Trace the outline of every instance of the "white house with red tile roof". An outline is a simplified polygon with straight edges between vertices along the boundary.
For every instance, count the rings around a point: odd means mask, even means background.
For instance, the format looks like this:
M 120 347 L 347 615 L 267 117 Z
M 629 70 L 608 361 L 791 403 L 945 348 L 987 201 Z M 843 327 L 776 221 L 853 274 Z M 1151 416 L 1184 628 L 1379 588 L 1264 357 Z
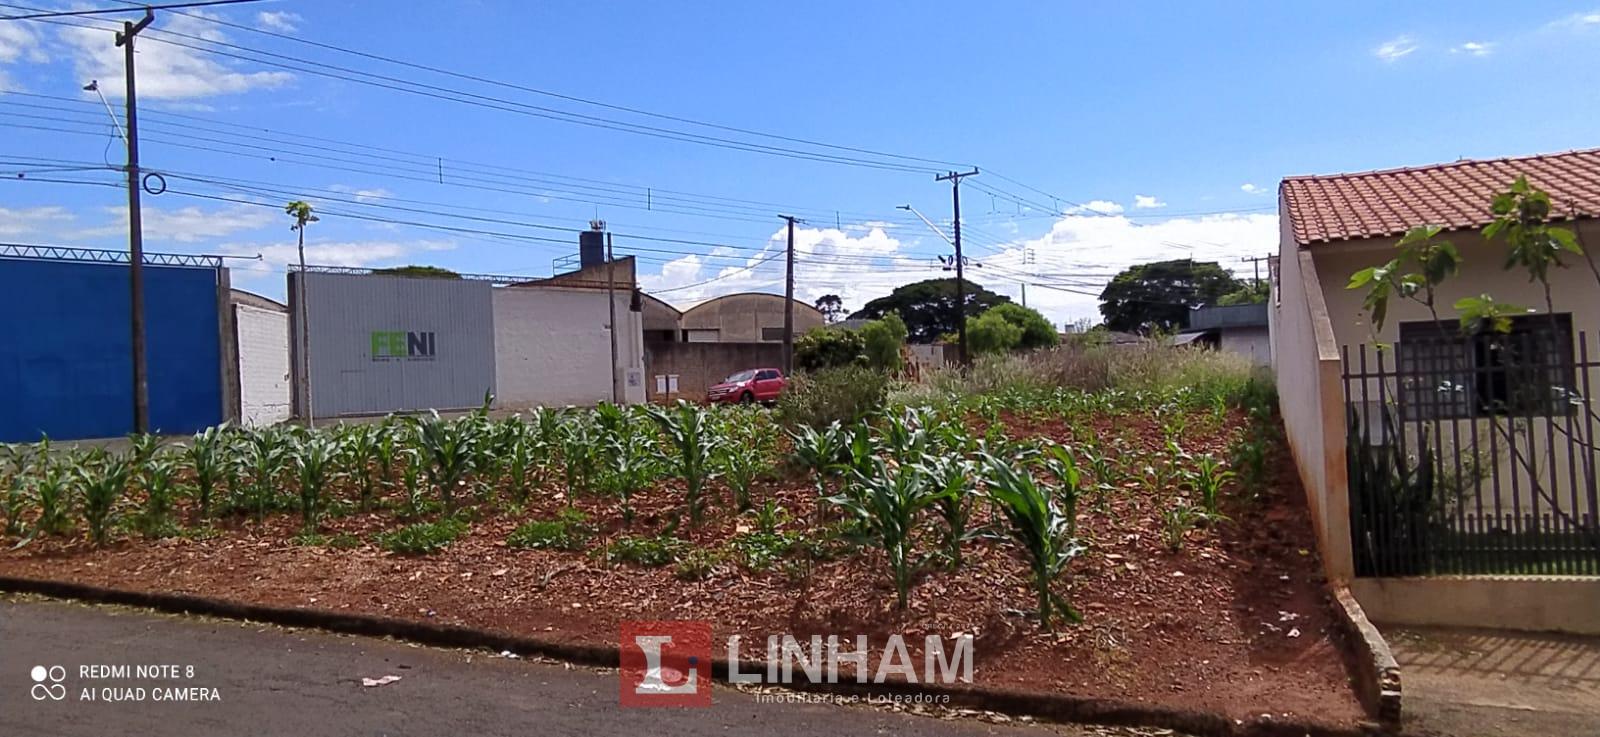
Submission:
M 1483 238 L 1481 228 L 1494 220 L 1490 202 L 1520 175 L 1551 195 L 1553 214 L 1592 252 L 1600 249 L 1600 149 L 1343 174 L 1288 177 L 1279 187 L 1281 234 L 1269 311 L 1273 362 L 1286 432 L 1315 516 L 1329 577 L 1347 581 L 1374 618 L 1392 621 L 1600 632 L 1600 574 L 1557 555 L 1524 556 L 1529 540 L 1542 533 L 1569 546 L 1579 561 L 1600 562 L 1600 512 L 1596 503 L 1600 419 L 1588 405 L 1588 390 L 1600 391 L 1600 373 L 1584 365 L 1579 351 L 1586 346 L 1588 362 L 1600 361 L 1600 274 L 1582 255 L 1562 254 L 1567 266 L 1550 271 L 1555 317 L 1547 313 L 1544 288 L 1521 269 L 1506 270 L 1507 245 Z M 1462 256 L 1459 273 L 1442 283 L 1436 300 L 1441 326 L 1417 303 L 1393 298 L 1385 325 L 1375 330 L 1363 309 L 1364 290 L 1346 288 L 1355 272 L 1394 259 L 1398 240 L 1409 228 L 1424 224 L 1439 225 Z M 1391 528 L 1373 533 L 1375 503 L 1350 487 L 1372 488 L 1372 447 L 1395 458 L 1439 457 L 1431 472 L 1451 480 L 1456 498 L 1431 508 L 1402 532 L 1426 543 L 1429 553 L 1395 563 L 1374 536 L 1395 535 L 1395 519 L 1377 519 Z M 1481 295 L 1528 308 L 1508 338 L 1460 333 L 1456 300 Z M 1502 575 L 1440 576 L 1454 572 L 1590 573 L 1550 577 L 1535 596 Z M 1450 341 L 1451 365 L 1412 375 L 1429 341 Z M 1518 391 L 1573 397 L 1574 410 L 1550 401 L 1508 412 Z M 1441 540 L 1464 546 L 1507 546 L 1508 550 L 1443 550 Z M 1532 563 L 1497 567 L 1479 565 L 1485 557 Z M 1534 382 L 1529 365 L 1560 378 Z M 1519 485 L 1511 478 L 1515 467 L 1529 469 Z M 1392 374 L 1374 379 L 1380 359 Z M 1504 349 L 1521 340 L 1520 352 Z

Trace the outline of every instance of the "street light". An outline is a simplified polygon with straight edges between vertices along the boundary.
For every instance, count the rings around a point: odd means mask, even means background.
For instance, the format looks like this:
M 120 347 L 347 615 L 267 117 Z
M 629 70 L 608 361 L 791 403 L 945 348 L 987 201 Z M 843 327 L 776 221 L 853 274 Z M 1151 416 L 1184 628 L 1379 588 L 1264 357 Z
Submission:
M 905 210 L 911 212 L 924 222 L 927 226 L 948 243 L 954 246 L 954 241 L 940 229 L 931 221 L 910 205 L 906 204 L 897 207 L 897 209 Z
M 93 80 L 81 88 L 85 91 L 94 91 L 102 102 L 116 129 L 120 137 L 127 143 L 127 135 L 123 130 L 121 124 L 110 107 L 108 102 L 99 88 L 97 80 Z

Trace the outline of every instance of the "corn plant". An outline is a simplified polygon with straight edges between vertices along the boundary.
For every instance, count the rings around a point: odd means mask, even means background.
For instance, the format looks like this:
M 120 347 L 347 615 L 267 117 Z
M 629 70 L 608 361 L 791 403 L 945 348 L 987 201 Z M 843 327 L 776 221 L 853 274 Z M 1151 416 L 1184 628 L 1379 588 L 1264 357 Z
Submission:
M 1006 517 L 1008 535 L 1026 554 L 1038 603 L 1041 628 L 1049 631 L 1057 615 L 1074 624 L 1082 619 L 1067 600 L 1052 590 L 1053 582 L 1067 571 L 1072 561 L 1085 550 L 1082 544 L 1071 532 L 1074 523 L 1058 506 L 1053 495 L 1010 458 L 998 458 L 984 450 L 980 455 L 986 468 L 987 495 Z
M 667 439 L 669 450 L 664 457 L 665 466 L 685 483 L 685 502 L 691 523 L 699 524 L 703 516 L 703 492 L 705 484 L 717 474 L 714 461 L 720 441 L 708 423 L 707 413 L 681 400 L 670 410 L 649 408 L 650 415 L 661 428 Z
M 422 482 L 424 464 L 420 450 L 408 447 L 398 451 L 397 457 L 404 462 L 402 475 L 407 517 L 416 517 L 421 516 L 426 505 L 427 488 Z
M 913 410 L 908 410 L 901 412 L 888 411 L 884 414 L 879 439 L 879 446 L 893 458 L 902 463 L 910 463 L 922 458 L 927 452 L 930 439 L 925 423 L 934 419 L 930 409 L 923 414 Z
M 1179 499 L 1175 504 L 1162 511 L 1162 535 L 1165 545 L 1173 552 L 1180 551 L 1188 533 L 1205 513 L 1188 504 L 1185 500 Z
M 937 502 L 938 489 L 924 470 L 915 464 L 902 464 L 892 468 L 881 458 L 874 457 L 866 474 L 852 468 L 850 483 L 843 493 L 830 497 L 827 501 L 843 510 L 848 517 L 856 521 L 863 533 L 871 537 L 883 550 L 896 593 L 897 608 L 906 608 L 911 586 L 922 561 L 916 558 L 914 546 L 917 523 L 923 511 Z
M 935 509 L 945 525 L 943 553 L 949 565 L 954 569 L 962 564 L 962 545 L 972 537 L 971 520 L 975 500 L 973 476 L 975 470 L 972 463 L 958 456 L 928 457 L 923 461 L 923 469 L 929 476 L 936 490 Z
M 129 452 L 130 456 L 128 460 L 130 467 L 136 469 L 140 468 L 150 461 L 159 450 L 162 444 L 162 437 L 152 434 L 132 433 L 127 436 L 130 448 Z
M 248 434 L 243 460 L 252 475 L 247 503 L 253 514 L 257 523 L 263 522 L 268 508 L 276 496 L 276 481 L 286 462 L 288 451 L 288 435 L 283 431 L 273 428 L 264 428 Z
M 327 483 L 335 474 L 332 470 L 341 452 L 337 442 L 322 434 L 311 434 L 300 441 L 294 449 L 293 457 L 299 492 L 299 503 L 304 532 L 311 533 L 316 531 L 320 514 L 325 503 L 325 491 Z M 365 431 L 361 431 L 359 435 L 370 435 Z
M 65 533 L 71 526 L 68 516 L 72 502 L 74 471 L 84 462 L 74 454 L 64 463 L 51 459 L 48 440 L 40 444 L 35 465 L 38 470 L 34 484 L 34 499 L 39 511 L 37 523 L 40 532 L 47 535 Z
M 175 530 L 171 517 L 179 460 L 167 454 L 157 454 L 146 461 L 142 468 L 137 469 L 145 494 L 145 504 L 137 520 L 138 526 L 147 537 L 157 538 L 171 535 Z
M 73 473 L 79 486 L 82 503 L 82 515 L 92 541 L 96 546 L 103 545 L 114 522 L 118 504 L 124 495 L 133 467 L 128 459 L 118 456 L 109 456 L 97 450 L 87 461 L 74 467 Z
M 1059 484 L 1054 495 L 1063 507 L 1062 512 L 1066 522 L 1066 531 L 1067 537 L 1077 538 L 1077 509 L 1084 486 L 1082 477 L 1071 449 L 1063 445 L 1047 442 L 1041 445 L 1038 458 L 1040 464 L 1056 478 Z
M 456 507 L 455 490 L 465 485 L 467 476 L 473 471 L 475 434 L 465 422 L 442 420 L 436 411 L 431 411 L 430 416 L 416 420 L 416 440 L 423 464 L 428 467 L 430 481 L 438 490 L 442 501 L 447 511 L 453 513 Z
M 375 443 L 373 451 L 373 458 L 377 466 L 377 485 L 383 490 L 391 489 L 394 476 L 394 466 L 399 452 L 407 441 L 401 427 L 394 422 L 392 414 L 374 428 Z
M 5 445 L 6 455 L 4 461 L 7 469 L 4 494 L 0 499 L 6 518 L 5 535 L 22 536 L 25 531 L 23 516 L 29 502 L 28 485 L 29 456 L 19 446 Z
M 364 511 L 370 509 L 374 496 L 374 481 L 371 469 L 377 453 L 380 431 L 379 426 L 355 424 L 343 427 L 337 442 L 337 450 L 347 468 L 356 478 L 359 490 L 359 508 Z M 302 453 L 312 448 L 303 443 L 299 449 Z
M 741 512 L 752 509 L 750 490 L 758 476 L 772 466 L 775 436 L 771 428 L 759 422 L 758 415 L 748 412 L 728 412 L 719 434 L 727 441 L 719 445 L 715 463 L 717 471 L 732 493 L 734 507 Z
M 523 422 L 519 414 L 503 421 L 500 433 L 500 440 L 503 456 L 504 473 L 513 501 L 518 504 L 524 503 L 528 497 L 530 474 L 534 462 L 533 445 L 528 426 Z
M 659 465 L 653 426 L 635 421 L 634 416 L 626 416 L 611 423 L 615 429 L 604 436 L 603 454 L 606 459 L 598 478 L 599 489 L 617 498 L 624 524 L 631 526 L 634 515 L 632 499 L 635 494 L 650 485 L 657 477 Z
M 573 503 L 575 497 L 578 493 L 588 491 L 593 481 L 599 462 L 599 450 L 600 440 L 594 421 L 590 415 L 585 413 L 571 413 L 560 425 L 557 435 L 567 493 L 566 498 L 569 505 Z
M 792 443 L 792 457 L 795 463 L 810 471 L 813 476 L 819 498 L 828 495 L 827 480 L 838 472 L 840 460 L 844 447 L 844 432 L 836 421 L 820 431 L 806 425 L 801 425 L 795 430 L 789 432 Z
M 1215 518 L 1220 516 L 1219 499 L 1221 488 L 1235 476 L 1234 472 L 1228 470 L 1213 456 L 1208 454 L 1199 456 L 1191 478 L 1193 487 L 1200 497 L 1202 510 L 1208 517 Z
M 537 475 L 536 482 L 541 483 L 548 480 L 549 467 L 553 462 L 560 445 L 560 413 L 556 410 L 541 407 L 534 409 L 530 423 L 534 429 L 531 448 L 534 458 L 534 470 Z
M 190 445 L 183 450 L 183 458 L 192 475 L 201 518 L 209 517 L 211 510 L 212 500 L 218 485 L 226 475 L 229 462 L 227 451 L 227 424 L 211 427 L 195 435 Z

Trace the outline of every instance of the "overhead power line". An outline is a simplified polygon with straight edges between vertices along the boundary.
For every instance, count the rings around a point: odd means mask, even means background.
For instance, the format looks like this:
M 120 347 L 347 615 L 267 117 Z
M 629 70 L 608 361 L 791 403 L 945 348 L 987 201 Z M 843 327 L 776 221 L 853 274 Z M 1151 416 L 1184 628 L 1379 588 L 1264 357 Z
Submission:
M 67 11 L 42 11 L 24 15 L 0 17 L 0 21 L 13 20 L 36 20 L 54 18 L 140 12 L 148 10 L 172 10 L 260 2 L 264 0 L 208 0 L 210 1 L 178 3 L 159 5 L 146 5 L 129 2 L 123 4 L 136 7 L 124 8 L 104 8 Z M 185 14 L 186 16 L 199 18 L 204 16 Z

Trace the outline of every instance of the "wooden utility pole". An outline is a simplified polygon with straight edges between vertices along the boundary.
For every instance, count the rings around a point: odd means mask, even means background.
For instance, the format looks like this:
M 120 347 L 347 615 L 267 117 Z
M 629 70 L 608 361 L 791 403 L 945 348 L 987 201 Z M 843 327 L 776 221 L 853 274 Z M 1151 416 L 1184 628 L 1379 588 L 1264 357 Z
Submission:
M 976 167 L 969 172 L 958 172 L 952 171 L 935 177 L 936 181 L 950 181 L 952 185 L 953 209 L 953 244 L 955 251 L 956 281 L 956 313 L 959 361 L 963 367 L 971 364 L 966 337 L 966 322 L 964 268 L 964 259 L 962 251 L 959 185 L 963 178 L 980 174 Z
M 785 306 L 783 335 L 782 366 L 785 377 L 789 376 L 793 369 L 793 358 L 794 326 L 793 322 L 794 286 L 794 262 L 795 226 L 798 220 L 795 216 L 780 215 L 787 223 L 787 234 Z
M 126 139 L 127 155 L 126 172 L 128 199 L 132 382 L 133 386 L 133 428 L 136 433 L 148 433 L 150 428 L 144 310 L 144 299 L 140 166 L 139 162 L 134 37 L 154 21 L 153 11 L 146 9 L 145 15 L 138 23 L 124 22 L 123 32 L 116 34 L 115 44 L 124 48 L 126 95 Z

